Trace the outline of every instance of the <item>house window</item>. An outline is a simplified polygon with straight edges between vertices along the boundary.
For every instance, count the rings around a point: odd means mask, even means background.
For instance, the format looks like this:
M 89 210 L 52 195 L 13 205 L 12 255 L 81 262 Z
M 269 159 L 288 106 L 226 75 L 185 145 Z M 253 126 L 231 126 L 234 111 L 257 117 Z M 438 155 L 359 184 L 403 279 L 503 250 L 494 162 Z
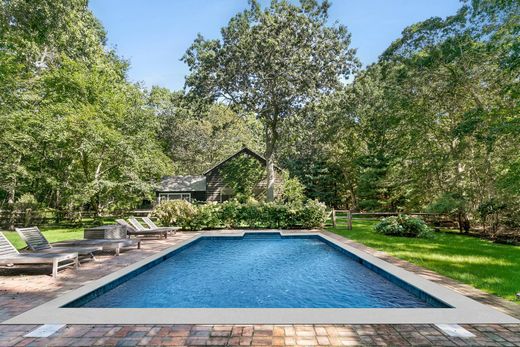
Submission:
M 159 202 L 163 201 L 172 200 L 185 200 L 189 202 L 191 202 L 191 193 L 160 193 L 158 198 Z

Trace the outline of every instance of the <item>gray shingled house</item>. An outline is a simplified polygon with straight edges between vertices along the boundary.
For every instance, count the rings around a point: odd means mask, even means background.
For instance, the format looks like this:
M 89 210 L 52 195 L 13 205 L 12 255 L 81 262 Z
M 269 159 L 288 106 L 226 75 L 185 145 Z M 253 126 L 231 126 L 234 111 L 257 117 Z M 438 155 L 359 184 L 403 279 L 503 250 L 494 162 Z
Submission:
M 266 162 L 265 158 L 247 147 L 243 147 L 242 149 L 209 169 L 201 175 L 191 176 L 167 176 L 163 178 L 157 188 L 156 192 L 157 202 L 164 200 L 181 199 L 189 201 L 211 201 L 222 202 L 228 200 L 234 196 L 233 190 L 226 186 L 220 174 L 220 170 L 224 164 L 236 157 L 243 154 L 253 157 L 265 166 Z M 281 181 L 281 169 L 276 167 L 277 176 L 275 185 Z M 265 189 L 266 181 L 258 183 L 258 189 Z

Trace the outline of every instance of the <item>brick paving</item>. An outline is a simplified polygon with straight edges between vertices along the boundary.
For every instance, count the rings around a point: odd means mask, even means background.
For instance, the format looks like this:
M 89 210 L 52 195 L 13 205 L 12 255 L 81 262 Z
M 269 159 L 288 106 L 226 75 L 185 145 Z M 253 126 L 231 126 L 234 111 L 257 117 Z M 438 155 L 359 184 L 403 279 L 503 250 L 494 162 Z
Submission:
M 25 334 L 37 327 L 33 325 L 2 325 L 0 329 L 0 346 L 201 346 L 205 345 L 216 346 L 417 346 L 520 346 L 520 325 L 464 325 L 462 326 L 474 334 L 475 338 L 457 338 L 448 336 L 435 326 L 429 325 L 134 325 L 130 326 L 124 325 L 117 326 L 109 325 L 69 325 L 47 338 L 24 338 Z
M 47 338 L 27 338 L 23 336 L 38 327 L 37 325 L 0 325 L 0 347 L 5 346 L 199 346 L 203 345 L 224 346 L 430 346 L 520 346 L 520 324 L 485 324 L 461 325 L 476 336 L 471 338 L 457 338 L 448 336 L 435 325 L 423 324 L 380 325 L 68 325 Z M 179 233 L 165 240 L 145 240 L 141 250 L 128 250 L 117 257 L 107 254 L 100 255 L 96 262 L 86 263 L 78 270 L 67 269 L 61 272 L 56 280 L 48 275 L 50 269 L 18 268 L 0 268 L 0 322 L 8 319 L 54 298 L 63 293 L 77 288 L 88 282 L 101 277 L 191 237 L 195 233 Z M 328 235 L 445 286 L 499 309 L 520 319 L 520 306 L 485 293 L 432 272 L 330 233 Z

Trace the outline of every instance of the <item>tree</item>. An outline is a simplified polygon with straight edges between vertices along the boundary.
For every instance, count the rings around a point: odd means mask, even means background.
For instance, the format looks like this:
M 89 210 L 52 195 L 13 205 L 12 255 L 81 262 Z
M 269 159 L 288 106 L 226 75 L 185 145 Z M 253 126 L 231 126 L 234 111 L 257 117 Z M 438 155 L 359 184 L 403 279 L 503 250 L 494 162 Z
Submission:
M 520 135 L 518 63 L 519 31 L 519 3 L 514 1 L 467 1 L 455 15 L 444 19 L 432 18 L 406 28 L 401 37 L 388 48 L 378 62 L 356 76 L 352 89 L 361 147 L 361 155 L 354 159 L 359 167 L 358 192 L 359 206 L 370 205 L 374 209 L 430 209 L 457 214 L 462 229 L 467 230 L 470 222 L 485 218 L 492 211 L 494 217 L 505 216 L 510 220 L 519 220 L 518 208 L 513 197 L 518 196 L 516 183 Z
M 214 104 L 204 108 L 198 108 L 181 92 L 172 92 L 164 88 L 153 87 L 150 93 L 148 103 L 160 122 L 160 131 L 159 136 L 162 142 L 164 151 L 172 160 L 176 174 L 198 175 L 239 150 L 244 146 L 257 150 L 263 147 L 261 124 L 252 115 L 241 117 L 228 107 L 221 104 Z
M 232 18 L 226 27 L 222 28 L 222 40 L 207 40 L 199 35 L 183 57 L 191 70 L 186 79 L 186 86 L 191 94 L 210 101 L 219 100 L 228 104 L 243 112 L 254 113 L 264 126 L 265 151 L 267 176 L 267 197 L 270 202 L 274 199 L 274 160 L 279 143 L 286 134 L 282 133 L 283 125 L 287 120 L 299 115 L 306 106 L 321 96 L 332 93 L 342 86 L 342 82 L 358 65 L 354 50 L 350 48 L 350 35 L 345 27 L 341 25 L 327 26 L 329 2 L 325 1 L 320 3 L 315 0 L 302 0 L 298 6 L 284 0 L 272 1 L 269 7 L 262 9 L 256 1 L 252 0 L 250 8 Z M 291 127 L 284 127 L 290 131 Z
M 309 198 L 318 199 L 330 206 L 352 208 L 356 203 L 356 188 L 358 181 L 358 169 L 354 160 L 360 153 L 359 125 L 354 112 L 354 100 L 349 85 L 334 93 L 320 98 L 305 108 L 302 115 L 296 116 L 284 125 L 292 128 L 290 140 L 280 146 L 280 156 L 281 162 L 305 187 L 305 193 Z
M 55 208 L 59 212 L 66 210 L 74 212 L 87 208 L 99 214 L 104 211 L 132 207 L 140 200 L 150 197 L 154 180 L 170 171 L 168 158 L 163 154 L 157 138 L 159 121 L 147 106 L 145 95 L 139 86 L 129 83 L 126 78 L 128 64 L 105 46 L 105 33 L 101 25 L 89 10 L 85 0 L 11 0 L 0 2 L 0 117 L 0 197 L 11 209 L 24 193 L 31 193 L 43 206 Z

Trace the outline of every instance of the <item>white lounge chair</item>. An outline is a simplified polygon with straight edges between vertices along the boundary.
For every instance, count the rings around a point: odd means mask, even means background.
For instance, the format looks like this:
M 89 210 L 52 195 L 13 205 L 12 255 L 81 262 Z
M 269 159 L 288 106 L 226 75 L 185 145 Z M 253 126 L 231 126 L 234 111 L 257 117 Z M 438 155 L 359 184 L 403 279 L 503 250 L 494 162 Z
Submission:
M 148 229 L 161 229 L 159 228 L 167 229 L 170 233 L 171 234 L 175 234 L 177 230 L 179 230 L 182 228 L 178 227 L 159 227 L 148 217 L 142 217 L 143 222 L 150 228 Z

